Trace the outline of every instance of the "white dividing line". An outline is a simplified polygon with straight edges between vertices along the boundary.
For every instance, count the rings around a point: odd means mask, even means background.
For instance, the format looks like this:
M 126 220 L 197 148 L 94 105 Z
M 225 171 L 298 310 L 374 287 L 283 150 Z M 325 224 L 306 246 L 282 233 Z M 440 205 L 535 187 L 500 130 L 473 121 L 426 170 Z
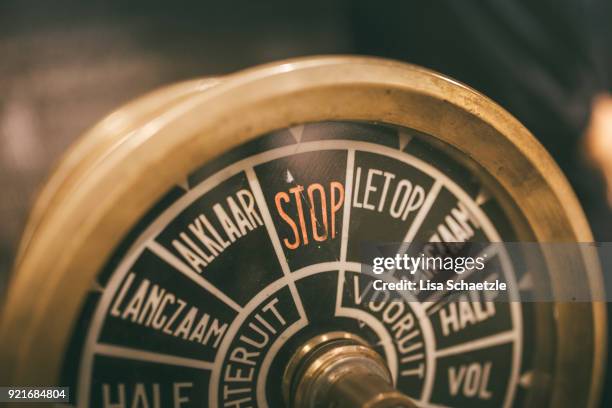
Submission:
M 185 367 L 207 370 L 213 370 L 213 363 L 211 362 L 188 358 L 141 350 L 120 346 L 99 343 L 93 348 L 96 354 L 127 359 L 143 361 Z
M 522 308 L 520 301 L 515 301 L 519 296 L 516 282 L 514 274 L 511 272 L 510 274 L 512 278 L 511 284 L 511 299 L 510 303 L 511 317 L 513 325 L 513 330 L 517 333 L 515 343 L 513 349 L 513 363 L 510 375 L 510 381 L 504 403 L 504 408 L 509 408 L 512 404 L 516 388 L 518 385 L 521 368 L 520 367 L 521 358 L 523 350 L 522 349 L 523 345 L 520 336 L 523 331 L 521 314 Z M 507 252 L 505 249 L 499 253 L 502 265 L 502 269 L 512 271 L 513 267 Z
M 345 180 L 345 190 L 342 229 L 341 235 L 340 258 L 340 262 L 346 262 L 349 236 L 350 222 L 352 199 L 352 192 L 355 154 L 355 149 L 349 149 L 347 153 L 347 164 Z M 338 270 L 338 276 L 335 313 L 337 314 L 341 307 L 343 290 L 345 278 L 345 269 Z
M 283 273 L 285 276 L 289 277 L 291 273 L 288 263 L 283 250 L 268 207 L 259 182 L 253 168 L 250 168 L 245 170 L 250 187 L 259 208 L 269 236 L 272 243 Z M 289 288 L 293 298 L 296 307 L 301 318 L 307 320 L 306 314 L 304 310 L 302 302 L 294 282 L 289 279 Z
M 257 399 L 257 407 L 266 408 L 268 407 L 267 401 L 266 382 L 270 368 L 274 359 L 283 345 L 296 333 L 303 328 L 307 326 L 307 322 L 302 318 L 294 323 L 283 332 L 277 338 L 270 347 L 266 355 L 259 368 L 259 373 L 257 379 L 256 391 Z
M 191 280 L 218 298 L 223 302 L 233 309 L 238 312 L 242 311 L 242 307 L 211 283 L 200 275 L 195 272 L 168 250 L 160 244 L 153 240 L 152 240 L 147 243 L 147 247 L 159 257 Z
M 434 203 L 442 187 L 442 183 L 439 178 L 436 180 L 430 189 L 424 202 L 406 233 L 403 239 L 397 254 L 401 256 L 407 252 L 414 238 L 425 220 L 425 219 Z M 395 274 L 395 268 L 393 268 L 388 271 L 389 276 Z M 402 245 L 407 244 L 409 245 Z
M 468 352 L 475 350 L 499 345 L 516 341 L 517 339 L 517 333 L 513 330 L 508 331 L 489 336 L 476 340 L 460 344 L 436 351 L 435 356 L 437 358 L 445 357 Z
M 347 255 L 347 249 L 349 237 L 349 232 L 352 198 L 353 176 L 354 171 L 355 149 L 349 149 L 347 156 L 347 164 L 345 180 L 345 190 L 343 216 L 342 231 L 340 254 L 340 261 L 345 263 Z
M 435 201 L 440 191 L 442 186 L 442 182 L 438 179 L 436 179 L 429 192 L 421 208 L 417 214 L 415 218 L 411 224 L 403 240 L 403 243 L 409 243 L 413 240 L 429 212 Z
M 107 312 L 114 296 L 117 292 L 121 283 L 131 267 L 140 256 L 144 250 L 144 246 L 138 246 L 129 251 L 115 271 L 109 280 L 101 297 L 90 324 L 90 329 L 87 333 L 84 345 L 83 356 L 79 367 L 78 390 L 79 390 L 77 404 L 78 408 L 85 408 L 89 407 L 90 401 L 90 391 L 93 372 L 94 349 L 97 344 L 97 340 Z
M 232 341 L 235 337 L 238 331 L 249 316 L 263 301 L 286 287 L 295 288 L 295 281 L 309 274 L 333 270 L 334 266 L 328 267 L 331 263 L 323 263 L 309 266 L 283 276 L 262 289 L 253 297 L 248 302 L 244 307 L 244 309 L 234 320 L 230 325 L 225 334 L 216 354 L 214 364 L 217 368 L 212 370 L 211 377 L 209 384 L 209 395 L 210 401 L 209 406 L 214 407 L 218 406 L 219 397 L 218 394 L 223 360 L 227 354 Z M 308 322 L 304 314 L 298 321 L 303 323 L 305 327 Z M 297 308 L 298 303 L 295 303 Z

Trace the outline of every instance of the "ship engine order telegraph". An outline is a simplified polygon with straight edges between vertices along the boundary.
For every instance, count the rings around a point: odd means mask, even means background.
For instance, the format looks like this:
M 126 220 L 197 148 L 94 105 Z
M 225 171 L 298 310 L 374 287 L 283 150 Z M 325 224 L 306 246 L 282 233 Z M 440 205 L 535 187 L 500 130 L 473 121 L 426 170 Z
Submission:
M 373 276 L 362 273 L 362 247 L 364 242 L 403 242 L 409 245 L 518 242 L 592 242 L 587 222 L 565 178 L 544 149 L 519 122 L 493 102 L 468 87 L 426 69 L 387 60 L 356 57 L 315 57 L 270 64 L 226 76 L 182 83 L 148 94 L 107 116 L 70 149 L 39 196 L 26 229 L 4 308 L 0 332 L 1 384 L 69 386 L 73 405 L 80 407 L 457 407 L 590 407 L 598 402 L 605 351 L 605 311 L 600 302 L 525 302 L 537 290 L 561 295 L 566 281 L 582 281 L 597 299 L 602 277 L 591 254 L 578 252 L 540 259 L 537 265 L 517 260 L 495 246 L 485 264 L 513 294 L 515 301 L 415 298 L 408 294 L 392 298 L 373 288 Z

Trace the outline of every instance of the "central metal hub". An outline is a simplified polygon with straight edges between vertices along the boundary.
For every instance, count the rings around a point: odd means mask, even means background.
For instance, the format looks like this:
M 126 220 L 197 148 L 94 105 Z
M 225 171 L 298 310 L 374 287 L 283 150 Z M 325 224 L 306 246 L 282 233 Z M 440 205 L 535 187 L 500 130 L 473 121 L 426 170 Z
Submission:
M 294 408 L 332 407 L 337 408 L 416 408 L 415 404 L 406 396 L 394 388 L 391 374 L 383 359 L 365 340 L 351 333 L 338 331 L 324 334 L 313 338 L 299 348 L 291 359 L 285 371 L 283 383 L 283 395 L 287 406 Z

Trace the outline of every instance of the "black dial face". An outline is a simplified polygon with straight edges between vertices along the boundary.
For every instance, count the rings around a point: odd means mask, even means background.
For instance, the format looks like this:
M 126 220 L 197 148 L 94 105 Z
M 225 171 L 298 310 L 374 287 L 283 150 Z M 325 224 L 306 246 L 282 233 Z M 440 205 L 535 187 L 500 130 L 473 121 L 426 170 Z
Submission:
M 64 376 L 80 406 L 99 407 L 282 407 L 281 384 L 285 367 L 295 350 L 315 335 L 339 329 L 365 338 L 386 361 L 397 387 L 424 406 L 496 407 L 521 405 L 530 392 L 534 351 L 552 353 L 552 349 L 534 350 L 534 317 L 530 304 L 458 299 L 396 298 L 372 289 L 373 277 L 361 273 L 360 248 L 364 242 L 496 242 L 517 240 L 514 225 L 473 165 L 462 164 L 445 147 L 432 145 L 431 138 L 411 130 L 371 123 L 328 122 L 303 125 L 272 132 L 236 149 L 197 170 L 169 192 L 127 236 L 98 277 L 77 324 L 65 359 Z M 509 285 L 510 290 L 528 289 L 530 276 L 503 252 L 489 247 L 486 272 Z

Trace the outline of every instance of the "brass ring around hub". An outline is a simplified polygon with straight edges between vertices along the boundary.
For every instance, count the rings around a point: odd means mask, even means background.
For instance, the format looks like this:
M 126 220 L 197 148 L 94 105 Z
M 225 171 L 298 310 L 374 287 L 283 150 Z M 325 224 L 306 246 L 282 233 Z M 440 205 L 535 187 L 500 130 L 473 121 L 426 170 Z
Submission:
M 411 408 L 415 406 L 408 397 L 394 389 L 391 374 L 383 358 L 362 338 L 351 333 L 340 331 L 335 331 L 316 336 L 308 341 L 296 351 L 286 368 L 283 380 L 283 395 L 287 406 L 298 408 L 313 408 L 322 406 L 375 408 L 390 407 L 402 407 Z

